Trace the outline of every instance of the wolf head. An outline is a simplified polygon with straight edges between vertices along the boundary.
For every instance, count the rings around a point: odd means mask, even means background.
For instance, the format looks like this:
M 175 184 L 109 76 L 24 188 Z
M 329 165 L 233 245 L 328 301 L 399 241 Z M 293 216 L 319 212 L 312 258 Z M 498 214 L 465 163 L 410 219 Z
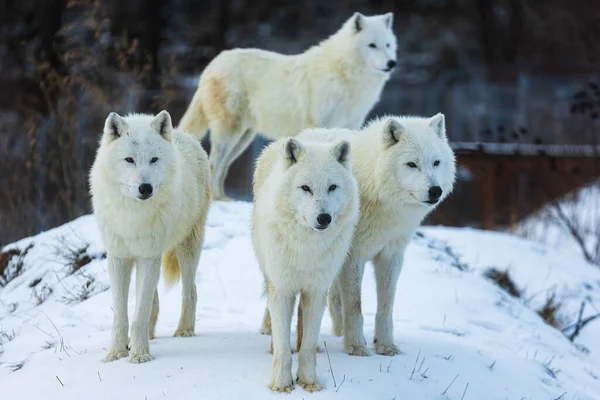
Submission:
M 107 170 L 108 177 L 114 184 L 118 185 L 122 194 L 140 201 L 146 201 L 154 197 L 167 180 L 172 176 L 170 170 L 174 168 L 175 156 L 175 151 L 171 142 L 171 136 L 173 129 L 171 118 L 167 111 L 163 111 L 154 117 L 150 115 L 131 115 L 124 118 L 114 112 L 110 113 L 105 122 L 104 130 L 101 143 L 101 148 L 105 153 L 105 163 L 110 166 Z
M 445 119 L 443 114 L 439 113 L 430 118 L 409 117 L 405 118 L 396 118 L 392 117 L 383 121 L 381 132 L 381 144 L 383 151 L 379 166 L 382 179 L 386 182 L 382 187 L 386 187 L 393 191 L 392 197 L 407 203 L 418 204 L 431 209 L 441 202 L 453 189 L 456 169 L 454 155 L 448 143 L 445 128 Z
M 366 68 L 376 73 L 383 74 L 388 74 L 394 69 L 397 64 L 397 41 L 392 29 L 393 21 L 393 13 L 388 13 L 383 15 L 369 16 L 356 12 L 350 19 L 345 22 L 342 30 L 345 36 L 344 43 L 350 47 L 344 50 L 348 51 L 348 56 L 355 58 L 351 61 L 362 64 Z
M 354 216 L 358 209 L 358 187 L 356 181 L 351 172 L 350 159 L 350 144 L 346 141 L 331 143 L 302 140 L 298 138 L 291 138 L 284 142 L 283 150 L 284 164 L 284 183 L 280 189 L 286 213 L 294 216 L 299 224 L 318 231 L 324 231 L 333 226 L 348 221 L 348 218 Z

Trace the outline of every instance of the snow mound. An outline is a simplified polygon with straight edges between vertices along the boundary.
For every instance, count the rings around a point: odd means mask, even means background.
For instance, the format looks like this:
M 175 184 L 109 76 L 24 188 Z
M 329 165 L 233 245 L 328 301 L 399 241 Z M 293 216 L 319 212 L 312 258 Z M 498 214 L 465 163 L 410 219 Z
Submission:
M 155 360 L 137 366 L 124 359 L 111 363 L 100 362 L 109 345 L 112 317 L 109 286 L 104 251 L 93 216 L 86 216 L 52 230 L 3 248 L 4 254 L 13 249 L 2 275 L 11 279 L 7 284 L 0 279 L 0 375 L 3 399 L 161 399 L 165 398 L 246 399 L 278 398 L 283 395 L 269 391 L 271 357 L 268 353 L 269 338 L 258 333 L 264 307 L 261 276 L 252 248 L 250 234 L 250 203 L 215 203 L 210 208 L 206 239 L 196 279 L 198 294 L 196 338 L 172 338 L 180 314 L 180 295 L 177 289 L 167 292 L 160 286 L 161 307 L 156 338 L 150 344 Z M 548 326 L 536 312 L 552 292 L 564 303 L 559 313 L 565 325 L 575 321 L 582 302 L 586 303 L 584 318 L 598 312 L 600 301 L 600 270 L 573 253 L 565 253 L 509 235 L 466 229 L 422 228 L 407 251 L 394 311 L 395 340 L 403 352 L 397 356 L 351 357 L 342 352 L 342 339 L 331 335 L 331 321 L 326 312 L 320 338 L 327 343 L 328 354 L 320 353 L 317 359 L 318 380 L 327 387 L 321 392 L 311 395 L 298 386 L 288 398 L 391 399 L 408 400 L 600 399 L 600 319 L 589 323 L 572 344 L 560 330 Z M 367 340 L 372 342 L 376 304 L 375 282 L 372 272 L 366 272 L 363 287 L 363 307 Z M 489 266 L 508 271 L 524 295 L 514 299 L 483 275 Z M 133 282 L 129 310 L 133 309 Z

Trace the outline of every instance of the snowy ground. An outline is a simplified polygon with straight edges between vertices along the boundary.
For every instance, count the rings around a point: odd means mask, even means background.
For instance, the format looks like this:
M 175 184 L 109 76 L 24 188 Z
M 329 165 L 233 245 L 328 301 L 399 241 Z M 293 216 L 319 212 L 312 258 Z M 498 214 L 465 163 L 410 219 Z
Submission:
M 574 320 L 582 300 L 587 302 L 586 315 L 598 312 L 594 307 L 600 307 L 600 269 L 587 264 L 581 257 L 511 236 L 468 229 L 424 228 L 409 248 L 399 286 L 395 312 L 395 340 L 404 353 L 392 358 L 375 355 L 365 358 L 350 357 L 341 351 L 341 338 L 332 336 L 329 315 L 324 318 L 321 340 L 326 341 L 331 359 L 331 370 L 325 353 L 318 355 L 317 373 L 326 390 L 311 395 L 299 387 L 288 397 L 268 390 L 272 357 L 268 354 L 269 338 L 258 333 L 264 305 L 261 277 L 252 251 L 249 229 L 250 203 L 214 203 L 208 219 L 207 236 L 196 280 L 199 292 L 196 333 L 194 338 L 172 338 L 179 314 L 179 290 L 161 291 L 161 307 L 156 338 L 150 345 L 155 361 L 135 366 L 124 359 L 111 363 L 101 363 L 110 341 L 111 313 L 106 266 L 94 219 L 91 215 L 7 247 L 23 249 L 34 243 L 23 260 L 22 274 L 0 289 L 0 391 L 2 399 L 215 399 L 312 398 L 413 400 L 600 399 L 600 319 L 589 324 L 573 345 L 563 334 L 545 324 L 535 311 L 553 290 L 565 303 L 563 315 L 566 321 Z M 509 270 L 524 293 L 523 299 L 514 299 L 482 276 L 485 269 L 490 266 Z M 363 284 L 366 337 L 371 342 L 376 304 L 373 275 L 369 267 Z M 91 261 L 73 274 L 66 264 L 87 242 L 90 246 L 76 258 L 91 257 Z M 12 257 L 11 268 L 16 268 L 18 257 Z

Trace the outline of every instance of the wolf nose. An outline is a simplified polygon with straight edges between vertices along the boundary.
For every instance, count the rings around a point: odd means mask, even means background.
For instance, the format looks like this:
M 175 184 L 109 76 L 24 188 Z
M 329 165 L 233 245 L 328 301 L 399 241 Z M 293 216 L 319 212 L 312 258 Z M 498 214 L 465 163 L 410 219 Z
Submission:
M 429 196 L 429 201 L 434 203 L 438 201 L 442 194 L 442 190 L 440 186 L 431 186 L 428 192 Z
M 388 69 L 392 69 L 396 67 L 397 63 L 395 60 L 389 60 L 387 64 L 388 68 Z
M 152 185 L 146 183 L 139 186 L 139 191 L 142 196 L 146 197 L 152 194 L 153 190 L 153 189 Z
M 327 213 L 322 213 L 317 216 L 317 220 L 320 229 L 324 229 L 325 228 L 331 223 L 332 219 L 331 215 Z

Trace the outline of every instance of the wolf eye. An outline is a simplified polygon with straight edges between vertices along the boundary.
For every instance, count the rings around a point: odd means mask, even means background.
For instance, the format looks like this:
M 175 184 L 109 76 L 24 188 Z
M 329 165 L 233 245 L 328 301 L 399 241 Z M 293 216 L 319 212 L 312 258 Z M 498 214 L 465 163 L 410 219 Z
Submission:
M 386 45 L 386 48 L 389 48 L 390 46 L 390 45 L 388 42 Z
M 376 44 L 375 43 L 371 43 L 368 45 L 370 48 L 375 48 L 373 49 L 377 48 Z
M 134 162 L 133 158 L 129 157 L 125 158 L 125 161 L 129 163 L 133 164 Z
M 411 168 L 417 168 L 417 165 L 413 162 L 408 162 L 407 165 L 408 166 Z
M 439 162 L 441 161 L 438 160 L 434 161 L 433 165 L 436 166 L 437 166 L 441 163 Z
M 330 192 L 334 191 L 337 187 L 338 186 L 334 184 L 330 186 L 329 185 L 328 191 Z
M 305 185 L 303 185 L 302 184 L 301 189 L 306 192 L 312 193 L 312 192 L 309 186 Z
M 150 162 L 152 164 L 158 161 L 158 158 L 157 157 L 153 157 Z

